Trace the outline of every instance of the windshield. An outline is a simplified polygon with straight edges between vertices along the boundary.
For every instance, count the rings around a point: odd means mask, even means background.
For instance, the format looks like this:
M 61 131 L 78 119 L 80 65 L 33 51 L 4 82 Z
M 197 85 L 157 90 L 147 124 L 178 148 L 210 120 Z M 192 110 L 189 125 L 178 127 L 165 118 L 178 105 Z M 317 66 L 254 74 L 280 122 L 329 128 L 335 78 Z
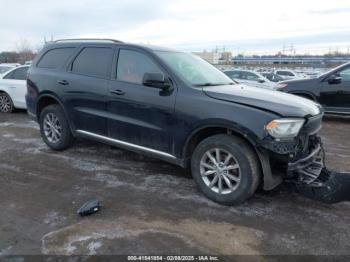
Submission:
M 189 83 L 194 86 L 211 86 L 220 85 L 235 84 L 232 80 L 219 70 L 207 62 L 196 56 L 191 54 L 178 52 L 160 51 L 156 51 L 155 53 L 174 71 L 183 79 Z
M 12 68 L 10 67 L 4 66 L 0 66 L 0 74 L 2 74 L 10 70 Z

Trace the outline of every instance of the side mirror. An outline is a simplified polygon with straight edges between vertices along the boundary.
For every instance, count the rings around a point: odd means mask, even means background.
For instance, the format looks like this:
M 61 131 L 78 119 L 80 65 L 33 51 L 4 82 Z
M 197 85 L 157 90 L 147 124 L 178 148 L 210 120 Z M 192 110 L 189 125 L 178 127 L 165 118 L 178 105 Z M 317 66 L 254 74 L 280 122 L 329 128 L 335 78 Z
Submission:
M 143 85 L 147 86 L 164 90 L 168 89 L 170 86 L 170 82 L 166 80 L 163 74 L 161 73 L 145 73 L 143 77 Z
M 258 83 L 264 83 L 266 81 L 263 79 L 258 79 Z
M 328 81 L 329 84 L 340 84 L 342 82 L 342 78 L 341 77 L 336 75 L 333 75 L 329 77 L 327 81 Z

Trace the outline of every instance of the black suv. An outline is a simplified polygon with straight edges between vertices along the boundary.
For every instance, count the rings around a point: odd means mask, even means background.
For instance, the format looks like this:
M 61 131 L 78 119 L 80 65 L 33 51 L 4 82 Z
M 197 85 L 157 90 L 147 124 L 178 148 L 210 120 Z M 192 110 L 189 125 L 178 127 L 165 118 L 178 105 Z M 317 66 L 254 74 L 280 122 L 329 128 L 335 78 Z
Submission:
M 350 116 L 350 63 L 347 63 L 315 78 L 307 79 L 293 80 L 281 82 L 277 85 L 278 90 L 290 93 L 310 99 L 319 103 L 324 107 L 325 113 L 333 115 L 346 116 Z
M 58 40 L 45 47 L 33 62 L 29 71 L 27 83 L 28 91 L 26 98 L 29 114 L 39 122 L 42 137 L 47 145 L 54 150 L 62 150 L 68 148 L 76 137 L 88 138 L 155 157 L 183 167 L 191 167 L 193 177 L 200 190 L 209 198 L 222 204 L 236 204 L 245 200 L 255 192 L 259 185 L 266 190 L 271 190 L 285 178 L 311 182 L 320 174 L 321 165 L 317 156 L 321 150 L 320 141 L 317 134 L 321 126 L 322 110 L 319 105 L 311 101 L 284 93 L 235 84 L 231 79 L 210 64 L 191 54 L 157 47 L 129 44 L 114 40 Z M 307 169 L 313 169 L 313 174 L 308 177 Z

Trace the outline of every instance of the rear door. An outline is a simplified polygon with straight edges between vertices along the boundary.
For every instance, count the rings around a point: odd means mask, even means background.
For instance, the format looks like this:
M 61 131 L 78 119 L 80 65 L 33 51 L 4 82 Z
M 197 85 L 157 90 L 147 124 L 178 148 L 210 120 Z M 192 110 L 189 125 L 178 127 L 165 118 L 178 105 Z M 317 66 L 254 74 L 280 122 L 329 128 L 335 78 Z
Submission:
M 99 135 L 107 135 L 107 120 L 108 116 L 107 107 L 107 102 L 106 98 L 108 93 L 108 86 L 110 78 L 111 69 L 115 48 L 113 45 L 87 45 L 82 47 L 77 54 L 68 65 L 68 71 L 61 75 L 57 82 L 63 92 L 63 96 L 67 110 L 73 122 L 75 129 Z
M 321 104 L 325 107 L 326 111 L 331 112 L 336 112 L 340 113 L 342 112 L 346 113 L 350 113 L 350 67 L 346 67 L 325 79 L 321 82 L 320 95 L 320 100 Z M 329 82 L 329 77 L 336 76 L 340 78 L 338 82 Z
M 26 90 L 26 79 L 27 75 L 28 67 L 20 67 L 13 70 L 4 76 L 2 82 L 1 80 L 1 85 L 7 89 L 7 91 L 11 97 L 15 106 L 15 107 L 24 108 L 26 107 L 25 98 Z
M 149 54 L 137 49 L 131 49 L 121 48 L 114 66 L 114 79 L 110 83 L 109 90 L 110 92 L 108 106 L 111 116 L 109 120 L 109 136 L 118 140 L 168 153 L 172 152 L 173 133 L 176 130 L 170 130 L 174 125 L 174 112 L 176 92 L 175 86 L 171 91 L 165 92 L 159 89 L 142 85 L 142 80 L 145 73 L 163 73 L 166 78 L 169 76 L 162 66 Z

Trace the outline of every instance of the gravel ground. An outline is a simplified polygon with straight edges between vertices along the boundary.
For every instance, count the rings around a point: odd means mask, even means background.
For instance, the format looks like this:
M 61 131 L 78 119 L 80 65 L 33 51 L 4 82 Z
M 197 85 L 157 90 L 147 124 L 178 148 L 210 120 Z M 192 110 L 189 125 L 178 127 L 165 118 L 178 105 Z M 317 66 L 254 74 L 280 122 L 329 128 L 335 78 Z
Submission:
M 88 141 L 77 141 L 72 148 L 63 152 L 55 152 L 46 147 L 40 137 L 38 126 L 23 111 L 10 115 L 0 114 L 0 192 L 1 204 L 0 227 L 0 255 L 17 254 L 21 255 L 54 254 L 222 254 L 327 254 L 350 255 L 350 203 L 346 202 L 330 205 L 307 199 L 295 193 L 288 192 L 283 186 L 272 192 L 259 192 L 244 204 L 234 207 L 221 206 L 208 200 L 198 192 L 188 172 L 170 164 L 104 145 Z M 350 120 L 328 119 L 324 120 L 322 134 L 327 154 L 327 163 L 330 168 L 339 171 L 349 171 L 350 155 L 350 140 L 348 136 L 350 127 Z M 96 196 L 103 204 L 101 211 L 90 217 L 80 218 L 75 211 L 87 200 Z

